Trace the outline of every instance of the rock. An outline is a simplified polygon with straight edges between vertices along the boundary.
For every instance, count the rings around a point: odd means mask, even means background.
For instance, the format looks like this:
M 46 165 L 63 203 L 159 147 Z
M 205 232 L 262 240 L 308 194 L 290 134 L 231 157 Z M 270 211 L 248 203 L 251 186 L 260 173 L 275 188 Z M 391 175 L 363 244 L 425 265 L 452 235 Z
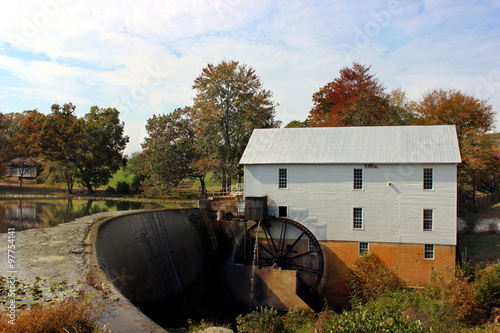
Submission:
M 197 332 L 200 333 L 234 333 L 234 331 L 233 330 L 221 327 L 211 327 L 204 330 Z

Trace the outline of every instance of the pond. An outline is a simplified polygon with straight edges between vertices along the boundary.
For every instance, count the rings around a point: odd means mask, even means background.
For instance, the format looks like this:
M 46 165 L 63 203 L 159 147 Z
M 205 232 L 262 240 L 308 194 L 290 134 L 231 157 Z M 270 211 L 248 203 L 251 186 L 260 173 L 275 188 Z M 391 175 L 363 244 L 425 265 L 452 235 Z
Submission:
M 103 212 L 120 211 L 125 211 L 139 209 L 172 208 L 181 208 L 187 206 L 192 207 L 192 205 L 180 203 L 161 204 L 130 201 L 102 200 L 84 199 L 2 199 L 0 202 L 0 233 L 6 233 L 9 228 L 14 228 L 18 231 L 35 228 L 52 227 L 62 223 L 69 222 L 81 217 Z

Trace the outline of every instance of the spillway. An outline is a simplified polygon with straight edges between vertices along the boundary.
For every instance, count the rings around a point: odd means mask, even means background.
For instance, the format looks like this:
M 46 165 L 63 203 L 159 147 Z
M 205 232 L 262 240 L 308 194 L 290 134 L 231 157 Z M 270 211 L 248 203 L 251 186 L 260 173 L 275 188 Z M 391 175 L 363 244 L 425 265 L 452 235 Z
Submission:
M 220 227 L 205 211 L 197 209 L 180 209 L 178 210 L 163 210 L 130 214 L 111 219 L 100 225 L 95 243 L 97 256 L 100 266 L 119 291 L 148 316 L 164 327 L 173 327 L 185 324 L 188 318 L 195 319 L 206 317 L 217 318 L 234 315 L 237 305 L 225 288 L 219 268 L 227 257 L 230 248 L 221 233 Z

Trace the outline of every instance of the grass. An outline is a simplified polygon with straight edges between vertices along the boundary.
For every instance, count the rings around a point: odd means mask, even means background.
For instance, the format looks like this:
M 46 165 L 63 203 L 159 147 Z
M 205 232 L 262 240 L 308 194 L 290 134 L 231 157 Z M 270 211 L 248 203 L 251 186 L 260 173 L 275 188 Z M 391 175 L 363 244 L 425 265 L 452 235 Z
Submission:
M 134 175 L 131 174 L 127 175 L 125 171 L 122 169 L 121 169 L 117 171 L 109 181 L 109 183 L 105 186 L 101 188 L 104 189 L 108 186 L 110 186 L 116 188 L 118 182 L 123 181 L 129 183 L 131 183 L 133 181 Z
M 473 265 L 493 264 L 500 261 L 500 234 L 474 233 L 470 233 L 468 234 L 458 234 L 458 239 L 457 254 L 461 260 L 463 254 L 464 256 L 466 250 L 466 261 L 469 261 Z

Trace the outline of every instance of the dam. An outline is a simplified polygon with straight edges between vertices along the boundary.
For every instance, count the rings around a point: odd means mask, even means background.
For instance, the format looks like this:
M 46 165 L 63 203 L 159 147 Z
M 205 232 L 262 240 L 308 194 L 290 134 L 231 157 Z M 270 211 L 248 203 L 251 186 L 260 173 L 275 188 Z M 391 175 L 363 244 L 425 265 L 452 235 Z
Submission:
M 150 318 L 163 327 L 178 327 L 186 324 L 187 319 L 199 320 L 207 318 L 230 322 L 240 313 L 246 313 L 259 306 L 268 306 L 285 310 L 293 307 L 312 312 L 313 296 L 321 279 L 317 272 L 308 268 L 306 274 L 297 269 L 286 268 L 286 262 L 293 261 L 298 268 L 297 260 L 302 260 L 301 266 L 315 258 L 317 265 L 317 255 L 311 256 L 311 240 L 307 234 L 293 225 L 286 223 L 263 224 L 246 220 L 218 221 L 213 211 L 202 209 L 180 209 L 147 211 L 110 218 L 99 225 L 95 241 L 97 261 L 107 277 L 121 293 Z M 283 232 L 293 236 L 288 242 L 278 236 Z M 271 253 L 278 255 L 271 263 Z M 317 269 L 323 269 L 322 263 Z M 299 252 L 305 247 L 305 252 Z

